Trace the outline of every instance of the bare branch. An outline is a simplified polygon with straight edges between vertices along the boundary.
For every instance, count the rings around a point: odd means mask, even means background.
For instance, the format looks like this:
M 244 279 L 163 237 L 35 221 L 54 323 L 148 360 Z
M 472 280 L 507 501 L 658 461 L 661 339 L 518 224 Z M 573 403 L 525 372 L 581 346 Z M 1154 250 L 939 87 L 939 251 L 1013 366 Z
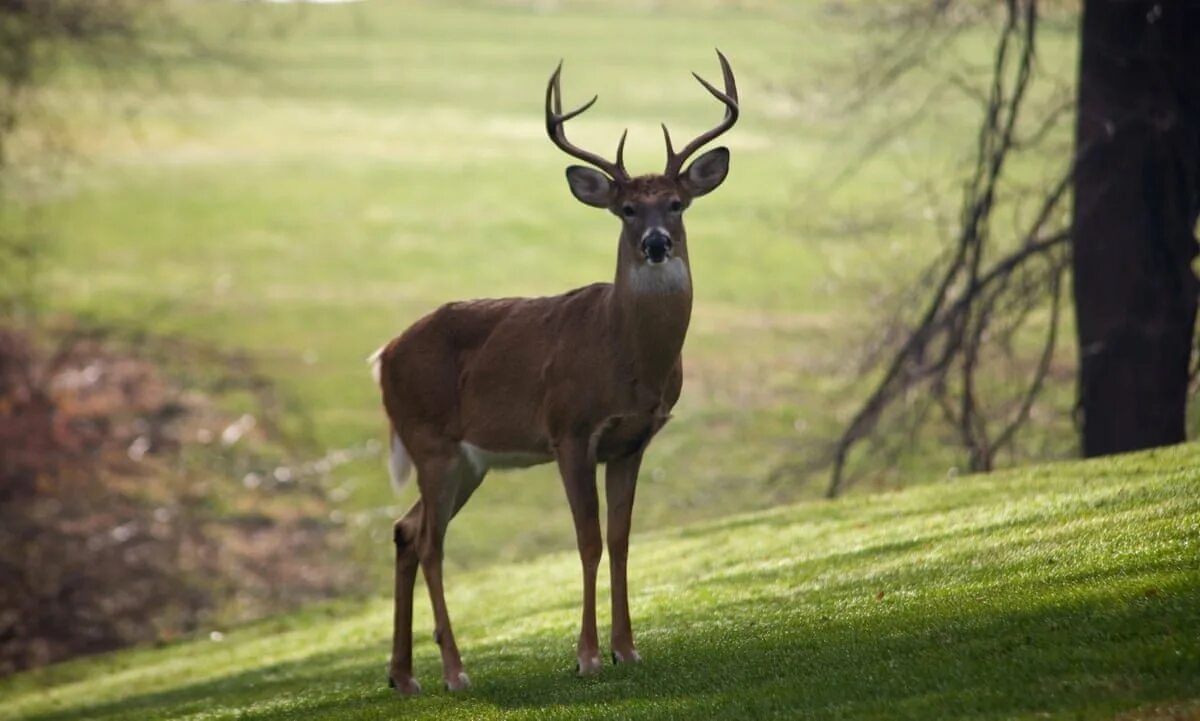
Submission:
M 984 104 L 973 169 L 966 183 L 959 231 L 952 252 L 938 261 L 935 286 L 915 326 L 894 352 L 881 377 L 833 447 L 833 470 L 826 496 L 838 496 L 845 484 L 845 470 L 851 448 L 872 435 L 886 410 L 919 386 L 925 387 L 946 420 L 955 427 L 973 470 L 990 470 L 998 451 L 1011 445 L 1019 428 L 1026 422 L 1050 366 L 1057 337 L 1062 277 L 1066 269 L 1066 230 L 1046 232 L 1055 215 L 1061 214 L 1062 202 L 1074 171 L 1075 163 L 1046 192 L 1022 235 L 1018 247 L 989 262 L 986 258 L 995 253 L 992 216 L 998 202 L 1008 160 L 1014 151 L 1045 138 L 1065 110 L 1054 108 L 1028 137 L 1018 140 L 1017 129 L 1035 70 L 1037 1 L 1007 0 L 1005 20 L 999 33 L 993 60 L 992 82 Z M 989 419 L 993 413 L 980 394 L 980 369 L 996 347 L 1011 355 L 1014 336 L 1044 299 L 1049 298 L 1050 318 L 1037 364 L 1015 408 L 994 432 Z M 1029 263 L 1042 259 L 1048 261 L 1043 271 L 1029 274 Z

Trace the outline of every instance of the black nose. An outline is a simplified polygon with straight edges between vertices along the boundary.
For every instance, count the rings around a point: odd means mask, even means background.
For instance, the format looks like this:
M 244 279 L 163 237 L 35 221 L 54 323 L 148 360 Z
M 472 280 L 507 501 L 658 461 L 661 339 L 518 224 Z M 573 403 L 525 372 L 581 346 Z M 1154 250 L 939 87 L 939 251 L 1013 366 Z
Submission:
M 663 232 L 658 230 L 654 230 L 645 236 L 642 241 L 642 249 L 647 258 L 656 263 L 664 260 L 671 249 L 672 243 L 670 236 Z

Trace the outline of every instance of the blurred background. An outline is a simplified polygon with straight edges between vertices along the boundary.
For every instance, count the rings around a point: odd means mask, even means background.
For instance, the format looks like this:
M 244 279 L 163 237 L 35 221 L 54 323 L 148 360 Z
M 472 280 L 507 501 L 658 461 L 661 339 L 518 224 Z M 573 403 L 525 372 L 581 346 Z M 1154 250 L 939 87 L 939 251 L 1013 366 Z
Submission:
M 571 129 L 579 145 L 608 152 L 628 126 L 627 164 L 636 172 L 659 172 L 664 157 L 660 121 L 682 139 L 713 125 L 722 109 L 689 75 L 720 79 L 714 46 L 727 54 L 738 77 L 743 119 L 725 139 L 734 156 L 729 182 L 688 212 L 696 303 L 684 357 L 685 394 L 645 460 L 634 528 L 639 532 L 800 499 L 883 490 L 1000 466 L 1078 455 L 1076 354 L 1066 247 L 1080 29 L 1076 3 L 464 0 L 344 3 L 0 0 L 0 311 L 0 672 L 134 642 L 173 638 L 330 596 L 390 592 L 391 523 L 414 499 L 392 497 L 384 466 L 385 419 L 364 358 L 439 303 L 462 298 L 552 294 L 612 276 L 618 223 L 572 200 L 561 172 L 570 161 L 544 137 L 544 82 L 563 58 L 566 104 L 601 98 Z M 491 475 L 451 528 L 446 553 L 451 570 L 572 547 L 572 524 L 556 473 L 549 467 Z

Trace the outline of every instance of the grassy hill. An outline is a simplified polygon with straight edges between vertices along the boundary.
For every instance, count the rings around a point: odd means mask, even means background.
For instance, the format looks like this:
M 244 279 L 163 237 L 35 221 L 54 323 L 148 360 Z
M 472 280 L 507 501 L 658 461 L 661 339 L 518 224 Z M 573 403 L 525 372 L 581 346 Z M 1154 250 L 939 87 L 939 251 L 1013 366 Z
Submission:
M 389 600 L 335 604 L 162 648 L 125 652 L 53 667 L 0 681 L 0 718 L 40 721 L 135 719 L 631 718 L 952 718 L 1200 719 L 1200 447 L 1192 446 L 1092 462 L 1063 464 L 928 485 L 897 493 L 791 506 L 668 531 L 635 533 L 631 562 L 632 609 L 645 663 L 606 669 L 598 678 L 580 680 L 571 673 L 578 611 L 578 563 L 571 553 L 453 575 L 448 580 L 449 602 L 474 688 L 458 696 L 438 690 L 436 649 L 426 633 L 417 633 L 416 668 L 427 693 L 411 701 L 393 697 L 384 684 L 390 626 Z M 431 629 L 429 613 L 420 603 L 416 628 Z

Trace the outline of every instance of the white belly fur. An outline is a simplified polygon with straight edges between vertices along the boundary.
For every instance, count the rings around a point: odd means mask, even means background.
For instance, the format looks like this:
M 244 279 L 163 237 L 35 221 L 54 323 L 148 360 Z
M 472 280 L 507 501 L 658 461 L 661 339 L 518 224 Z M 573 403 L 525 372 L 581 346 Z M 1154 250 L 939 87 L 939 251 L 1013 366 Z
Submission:
M 464 457 L 475 473 L 481 476 L 489 470 L 498 469 L 524 468 L 542 464 L 552 460 L 551 456 L 534 453 L 522 452 L 495 452 L 484 449 L 462 440 L 460 447 Z

